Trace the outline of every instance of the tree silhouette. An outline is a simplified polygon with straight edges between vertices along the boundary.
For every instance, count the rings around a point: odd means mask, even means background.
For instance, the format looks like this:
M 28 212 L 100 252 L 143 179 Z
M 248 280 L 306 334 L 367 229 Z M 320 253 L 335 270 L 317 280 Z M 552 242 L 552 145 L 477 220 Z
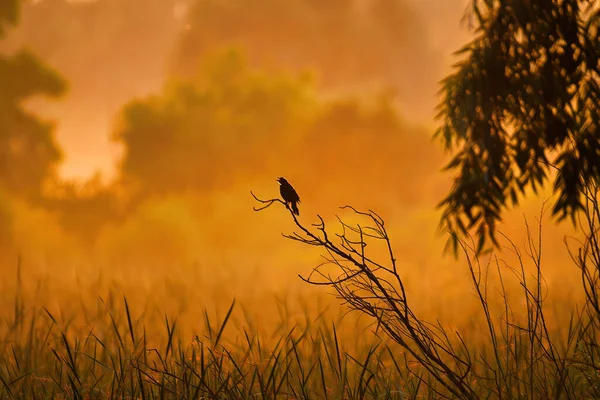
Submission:
M 439 116 L 443 122 L 436 134 L 453 156 L 446 168 L 457 173 L 450 194 L 439 204 L 444 210 L 442 225 L 452 232 L 464 234 L 473 229 L 477 232 L 479 251 L 489 238 L 496 245 L 495 232 L 502 213 L 510 204 L 516 205 L 526 189 L 531 188 L 535 192 L 553 178 L 553 189 L 558 195 L 551 214 L 561 220 L 568 216 L 573 217 L 582 207 L 581 193 L 586 186 L 600 179 L 599 107 L 600 101 L 600 12 L 597 2 L 586 0 L 504 0 L 492 1 L 474 0 L 469 17 L 475 26 L 476 38 L 458 52 L 467 55 L 443 82 Z M 454 234 L 453 246 L 456 251 L 457 239 Z
M 34 95 L 58 96 L 64 92 L 65 84 L 56 72 L 47 67 L 33 54 L 24 49 L 10 56 L 0 54 L 0 112 L 0 188 L 14 195 L 30 199 L 40 197 L 43 182 L 52 172 L 53 168 L 59 160 L 61 154 L 52 134 L 53 124 L 41 120 L 26 110 L 23 103 Z M 17 23 L 20 1 L 16 0 L 3 1 L 0 11 L 0 39 L 8 27 Z

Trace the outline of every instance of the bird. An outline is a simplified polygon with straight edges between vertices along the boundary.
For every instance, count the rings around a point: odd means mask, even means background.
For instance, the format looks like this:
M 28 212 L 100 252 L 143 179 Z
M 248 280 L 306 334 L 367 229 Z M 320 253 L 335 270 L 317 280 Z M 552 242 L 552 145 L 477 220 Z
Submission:
M 293 213 L 299 216 L 299 212 L 297 204 L 300 203 L 300 199 L 296 191 L 286 179 L 282 177 L 278 177 L 277 181 L 280 185 L 280 193 L 287 206 L 289 204 Z

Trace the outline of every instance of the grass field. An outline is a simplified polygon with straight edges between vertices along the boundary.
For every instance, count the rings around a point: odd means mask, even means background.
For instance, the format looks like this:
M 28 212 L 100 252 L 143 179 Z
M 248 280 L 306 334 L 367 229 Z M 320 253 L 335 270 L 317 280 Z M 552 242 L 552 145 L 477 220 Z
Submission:
M 88 249 L 59 229 L 50 216 L 30 208 L 16 209 L 14 235 L 22 245 L 19 258 L 0 251 L 0 398 L 113 399 L 217 399 L 257 398 L 320 399 L 488 398 L 495 399 L 597 398 L 600 393 L 596 347 L 600 325 L 595 302 L 598 284 L 598 247 L 595 243 L 598 212 L 590 208 L 588 215 L 595 218 L 583 230 L 566 233 L 532 202 L 518 210 L 528 215 L 529 226 L 523 225 L 523 216 L 508 217 L 503 227 L 502 251 L 476 257 L 466 243 L 458 258 L 442 257 L 443 238 L 434 234 L 439 217 L 424 206 L 412 208 L 384 207 L 399 275 L 388 274 L 381 291 L 371 284 L 387 273 L 373 264 L 344 265 L 347 271 L 370 267 L 373 275 L 359 275 L 368 279 L 350 280 L 351 285 L 310 285 L 302 281 L 319 262 L 319 258 L 340 243 L 308 245 L 280 238 L 280 232 L 300 231 L 283 208 L 255 213 L 248 192 L 242 198 L 235 193 L 213 200 L 176 198 L 148 203 L 122 225 L 102 231 L 96 248 Z M 343 233 L 334 212 L 347 223 L 366 222 L 347 210 L 335 210 L 324 221 L 332 238 Z M 385 240 L 369 237 L 367 251 L 370 258 L 387 266 L 391 265 Z M 302 221 L 316 221 L 317 205 L 305 205 Z M 340 273 L 342 267 L 333 263 L 322 272 Z M 568 242 L 574 259 L 565 251 L 564 235 L 575 237 Z M 261 193 L 271 193 L 271 189 L 259 187 Z
M 113 399 L 215 399 L 260 398 L 315 399 L 496 398 L 593 398 L 598 394 L 600 378 L 596 364 L 598 315 L 580 288 L 544 282 L 536 235 L 532 235 L 529 249 L 513 248 L 518 254 L 474 256 L 467 248 L 461 259 L 465 276 L 471 276 L 471 290 L 445 298 L 435 291 L 419 293 L 418 284 L 407 288 L 406 302 L 410 302 L 415 318 L 407 322 L 395 314 L 374 318 L 360 308 L 350 312 L 347 304 L 333 298 L 331 288 L 314 287 L 297 282 L 278 289 L 239 293 L 227 278 L 227 269 L 205 282 L 197 278 L 186 281 L 164 275 L 160 285 L 141 287 L 119 285 L 105 277 L 56 286 L 50 276 L 28 280 L 26 266 L 15 265 L 12 281 L 5 280 L 2 294 L 3 310 L 0 365 L 0 398 Z M 396 337 L 385 329 L 386 322 L 401 334 Z M 593 264 L 595 252 L 591 251 L 587 260 Z M 573 274 L 577 276 L 577 266 L 572 264 Z

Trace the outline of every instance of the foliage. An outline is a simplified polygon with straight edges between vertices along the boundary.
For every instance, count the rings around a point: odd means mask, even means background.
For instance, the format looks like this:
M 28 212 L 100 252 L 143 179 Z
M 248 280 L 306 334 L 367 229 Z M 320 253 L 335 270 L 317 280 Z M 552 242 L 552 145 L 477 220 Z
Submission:
M 21 0 L 2 0 L 0 11 L 0 38 L 4 36 L 7 25 L 13 25 L 17 22 L 19 9 L 19 4 Z
M 475 228 L 478 238 L 478 249 L 482 249 L 488 239 L 497 244 L 495 234 L 503 210 L 516 203 L 529 187 L 536 191 L 554 175 L 554 191 L 559 194 L 551 213 L 561 219 L 582 209 L 581 191 L 592 182 L 598 182 L 600 175 L 600 109 L 600 12 L 595 1 L 579 0 L 552 1 L 500 0 L 496 1 L 474 0 L 471 15 L 476 27 L 476 38 L 458 53 L 467 55 L 456 67 L 455 72 L 444 80 L 439 115 L 443 122 L 436 135 L 454 155 L 447 168 L 457 173 L 451 192 L 439 205 L 444 209 L 442 225 L 453 232 L 463 233 Z M 455 251 L 458 241 L 453 239 Z
M 119 195 L 119 188 L 115 185 L 107 185 L 102 182 L 101 174 L 97 174 L 83 182 L 58 179 L 47 185 L 48 189 L 43 199 L 40 203 L 47 211 L 56 215 L 61 226 L 68 232 L 76 234 L 83 243 L 92 243 L 102 229 L 109 223 L 119 221 L 123 215 L 123 206 Z
M 22 50 L 11 56 L 0 55 L 0 136 L 0 189 L 7 191 L 14 195 L 32 199 L 40 198 L 44 181 L 52 172 L 61 155 L 52 133 L 53 125 L 40 119 L 28 111 L 24 104 L 30 98 L 37 95 L 58 96 L 64 92 L 65 84 L 55 71 L 46 66 L 34 55 L 26 50 Z M 4 1 L 0 17 L 0 35 L 7 25 L 16 23 L 19 1 Z
M 302 126 L 303 116 L 311 107 L 310 98 L 306 96 L 308 86 L 304 80 L 252 72 L 247 69 L 241 55 L 234 50 L 228 50 L 209 60 L 198 74 L 195 80 L 174 82 L 167 86 L 163 94 L 132 102 L 126 106 L 122 113 L 122 124 L 114 138 L 125 146 L 125 154 L 121 164 L 121 172 L 125 181 L 137 186 L 141 194 L 165 194 L 213 187 L 227 181 L 227 175 L 233 164 L 247 169 L 262 165 L 264 161 L 263 155 L 266 149 L 280 148 L 285 140 Z
M 337 187 L 329 182 L 348 180 L 348 171 L 352 171 L 357 197 L 365 197 L 361 192 L 377 191 L 394 196 L 396 205 L 416 202 L 427 194 L 421 188 L 426 185 L 435 186 L 437 182 L 431 177 L 439 167 L 437 148 L 430 146 L 427 130 L 419 126 L 411 126 L 402 119 L 389 92 L 358 97 L 341 95 L 333 98 L 323 98 L 314 92 L 311 76 L 307 74 L 289 75 L 250 67 L 241 52 L 229 48 L 206 58 L 193 77 L 171 81 L 157 94 L 133 101 L 124 107 L 114 137 L 123 147 L 124 151 L 120 166 L 121 179 L 128 193 L 133 193 L 133 204 L 147 196 L 214 192 L 232 188 L 254 179 L 264 180 L 268 176 L 294 176 L 294 182 L 320 195 L 322 202 L 339 195 Z M 403 191 L 391 185 L 381 186 L 381 180 L 368 178 L 374 176 L 410 183 L 415 190 Z M 330 173 L 329 179 L 316 179 L 325 169 Z M 368 154 L 378 154 L 369 162 L 364 162 Z M 421 168 L 410 170 L 418 162 Z

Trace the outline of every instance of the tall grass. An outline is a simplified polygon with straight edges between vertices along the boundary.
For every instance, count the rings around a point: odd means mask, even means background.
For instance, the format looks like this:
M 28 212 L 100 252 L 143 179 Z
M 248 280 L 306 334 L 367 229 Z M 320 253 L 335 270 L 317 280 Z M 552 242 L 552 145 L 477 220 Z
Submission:
M 267 331 L 254 324 L 250 315 L 240 318 L 233 315 L 243 307 L 234 301 L 221 318 L 216 320 L 206 312 L 194 335 L 190 337 L 181 333 L 177 319 L 164 316 L 162 333 L 146 325 L 148 317 L 131 308 L 126 298 L 113 293 L 93 307 L 86 308 L 85 315 L 60 314 L 28 304 L 21 290 L 17 290 L 14 299 L 14 313 L 3 321 L 0 349 L 0 398 L 147 399 L 151 398 L 190 399 L 284 398 L 295 399 L 376 399 L 438 398 L 448 395 L 435 379 L 400 346 L 374 325 L 363 326 L 353 337 L 345 333 L 342 338 L 339 331 L 349 318 L 334 322 L 324 313 L 306 311 L 304 318 L 294 319 L 282 314 L 280 322 Z M 546 364 L 541 346 L 507 322 L 500 327 L 492 327 L 491 341 L 468 347 L 481 366 L 494 365 L 480 373 L 480 379 L 468 382 L 473 391 L 483 398 L 546 398 L 539 389 L 542 383 L 560 383 L 554 366 Z M 563 386 L 572 391 L 572 398 L 585 395 L 591 386 L 571 369 Z M 573 328 L 566 333 L 552 332 L 568 342 L 573 334 Z M 469 265 L 476 271 L 475 258 Z M 480 326 L 470 328 L 481 333 Z M 501 389 L 495 387 L 500 381 L 503 385 Z M 457 336 L 453 344 L 460 344 Z
M 230 398 L 404 398 L 409 393 L 418 391 L 419 381 L 405 372 L 407 360 L 382 338 L 372 337 L 372 343 L 348 353 L 341 342 L 335 324 L 330 324 L 321 316 L 306 319 L 306 323 L 289 326 L 280 325 L 270 334 L 262 334 L 249 323 L 240 327 L 232 326 L 232 312 L 236 305 L 233 301 L 223 319 L 215 322 L 205 313 L 204 325 L 190 341 L 178 336 L 177 319 L 164 318 L 164 335 L 149 338 L 142 319 L 134 317 L 126 298 L 122 298 L 122 306 L 106 301 L 98 314 L 89 316 L 93 322 L 87 331 L 67 321 L 61 321 L 46 310 L 26 307 L 19 295 L 15 299 L 15 314 L 3 324 L 0 363 L 0 398 L 171 398 L 175 399 Z M 227 329 L 237 331 L 224 335 Z
M 3 321 L 0 349 L 0 398 L 115 399 L 252 399 L 261 398 L 316 399 L 370 399 L 441 398 L 445 390 L 400 346 L 371 324 L 360 327 L 354 336 L 340 332 L 344 324 L 354 322 L 350 317 L 334 322 L 323 312 L 307 312 L 301 321 L 282 315 L 280 322 L 267 331 L 255 325 L 250 316 L 239 318 L 240 305 L 233 300 L 223 317 L 216 320 L 206 312 L 194 336 L 182 335 L 176 318 L 164 317 L 162 333 L 147 327 L 144 315 L 131 308 L 126 298 L 113 293 L 77 321 L 73 314 L 56 315 L 48 310 L 27 304 L 18 290 L 14 300 L 14 313 Z M 530 373 L 540 377 L 552 373 L 553 368 L 544 362 L 542 355 L 532 351 L 531 343 L 526 335 L 500 336 L 493 342 L 477 341 L 478 345 L 470 348 L 479 362 L 502 365 L 505 398 L 551 398 L 529 393 Z M 492 374 L 468 383 L 482 398 L 498 398 L 489 387 L 500 379 Z M 583 395 L 590 386 L 574 380 L 581 377 L 568 381 L 574 396 Z M 481 332 L 477 325 L 471 330 Z

